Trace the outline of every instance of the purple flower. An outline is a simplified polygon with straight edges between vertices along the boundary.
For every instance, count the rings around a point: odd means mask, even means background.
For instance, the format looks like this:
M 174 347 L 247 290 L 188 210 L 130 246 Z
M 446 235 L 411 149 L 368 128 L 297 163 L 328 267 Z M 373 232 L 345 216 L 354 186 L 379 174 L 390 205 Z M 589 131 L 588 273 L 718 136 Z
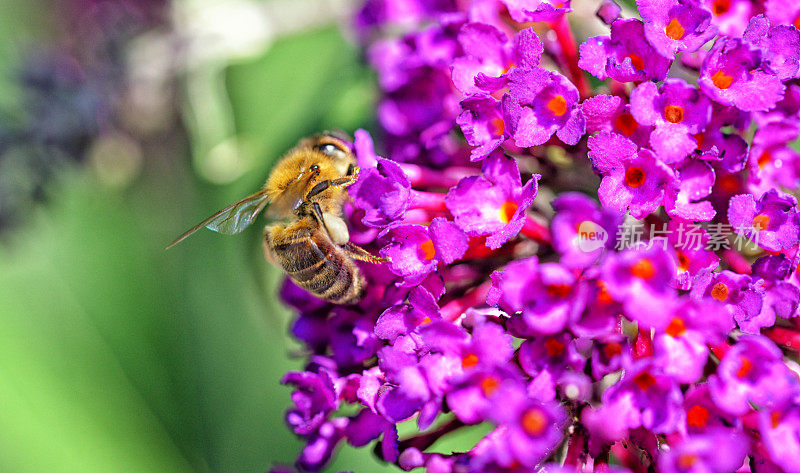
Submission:
M 515 463 L 530 469 L 534 467 L 550 454 L 562 439 L 562 433 L 567 419 L 563 408 L 556 402 L 539 402 L 527 396 L 524 387 L 510 381 L 500 386 L 498 394 L 494 397 L 495 403 L 488 413 L 488 418 L 502 429 L 503 444 L 502 450 L 495 453 L 498 464 L 508 467 Z
M 600 36 L 590 38 L 580 45 L 580 67 L 602 80 L 608 77 L 621 82 L 639 82 L 647 80 L 662 80 L 666 77 L 671 61 L 659 55 L 651 45 L 644 39 L 644 25 L 641 21 L 634 19 L 616 20 L 611 26 L 610 37 Z
M 742 329 L 747 332 L 756 333 L 761 327 L 770 325 L 775 322 L 766 318 L 769 314 L 762 314 L 763 294 L 754 284 L 750 276 L 726 270 L 718 273 L 700 272 L 694 281 L 691 294 L 695 299 L 706 298 L 713 299 L 722 302 Z
M 706 10 L 695 0 L 637 0 L 637 5 L 645 25 L 645 34 L 647 39 L 660 54 L 669 59 L 674 58 L 675 54 L 682 51 L 692 52 L 698 49 L 716 35 L 716 28 L 711 23 L 711 14 Z
M 587 132 L 592 133 L 603 131 L 618 133 L 630 139 L 640 147 L 649 147 L 649 138 L 653 127 L 640 125 L 631 113 L 629 104 L 625 103 L 621 97 L 608 95 L 596 95 L 581 102 L 581 109 L 587 121 Z
M 713 252 L 707 249 L 709 236 L 705 229 L 688 221 L 678 218 L 673 218 L 667 225 L 668 231 L 667 240 L 674 246 L 677 259 L 677 273 L 676 285 L 678 289 L 685 290 L 691 289 L 694 277 L 702 271 L 714 271 L 719 265 L 720 258 Z
M 800 386 L 797 376 L 782 362 L 780 350 L 768 338 L 758 335 L 745 335 L 724 355 L 715 374 L 710 377 L 708 382 L 710 395 L 717 406 L 729 414 L 740 415 L 749 411 L 753 407 L 760 409 L 768 409 L 783 408 L 799 392 Z
M 608 292 L 614 299 L 622 302 L 625 307 L 625 315 L 647 327 L 662 329 L 669 323 L 671 313 L 667 310 L 675 296 L 675 291 L 670 284 L 676 273 L 674 258 L 658 244 L 647 248 L 643 247 L 626 250 L 620 253 L 611 255 L 602 264 L 602 279 Z M 654 304 L 659 304 L 662 310 L 655 311 L 651 310 Z
M 643 427 L 655 433 L 671 433 L 676 431 L 681 420 L 683 396 L 678 385 L 671 377 L 659 373 L 650 360 L 641 360 L 624 372 L 622 379 L 604 392 L 602 397 L 603 403 L 598 408 L 584 410 L 583 419 L 592 434 L 596 434 L 602 439 L 617 440 L 626 435 L 628 430 Z
M 610 25 L 615 21 L 621 17 L 621 9 L 617 3 L 613 0 L 603 0 L 603 1 L 597 11 L 596 14 L 605 24 Z
M 633 142 L 616 133 L 602 132 L 589 138 L 588 145 L 590 150 L 588 155 L 595 169 L 603 175 L 599 190 L 599 197 L 603 206 L 622 212 L 629 211 L 635 218 L 642 218 L 656 210 L 663 200 L 665 187 L 674 180 L 674 172 L 659 160 L 652 152 L 646 149 L 639 149 Z
M 586 287 L 577 283 L 574 274 L 566 268 L 557 263 L 538 264 L 537 259 L 533 257 L 525 260 L 512 262 L 503 269 L 503 276 L 498 288 L 502 294 L 500 306 L 510 313 L 519 312 L 519 321 L 515 315 L 511 322 L 520 335 L 527 336 L 534 334 L 551 334 L 560 332 L 570 323 L 575 321 L 585 306 L 587 295 Z
M 744 111 L 763 111 L 771 109 L 783 96 L 784 86 L 779 78 L 761 68 L 761 52 L 739 39 L 722 37 L 717 39 L 703 63 L 698 83 L 699 87 L 712 99 L 724 105 L 734 105 Z
M 656 361 L 663 369 L 665 373 L 682 383 L 694 383 L 701 379 L 708 355 L 707 345 L 713 345 L 721 342 L 734 325 L 731 315 L 720 305 L 711 301 L 694 301 L 686 298 L 673 312 L 673 317 L 662 333 L 656 335 L 654 342 L 654 353 Z
M 570 4 L 571 0 L 535 0 L 531 1 L 521 0 L 500 0 L 507 8 L 513 20 L 520 23 L 544 21 L 552 21 L 560 18 L 563 14 L 571 11 Z
M 749 448 L 749 439 L 743 432 L 724 428 L 715 428 L 701 434 L 695 434 L 682 439 L 676 445 L 671 445 L 669 450 L 659 457 L 659 471 L 665 473 L 725 473 L 735 471 L 743 464 Z
M 677 170 L 677 188 L 668 189 L 665 201 L 665 209 L 670 216 L 696 221 L 710 221 L 716 214 L 710 201 L 693 202 L 711 195 L 716 176 L 711 165 L 701 160 L 687 160 Z
M 750 20 L 748 27 L 743 36 L 743 40 L 760 49 L 762 53 L 762 67 L 782 80 L 798 77 L 798 66 L 800 66 L 800 31 L 793 26 L 781 25 L 770 27 L 770 21 L 763 15 L 758 15 Z
M 412 192 L 408 178 L 397 163 L 378 157 L 376 167 L 363 169 L 360 170 L 358 181 L 350 189 L 350 194 L 353 198 L 354 204 L 365 211 L 362 221 L 366 226 L 382 227 L 396 221 L 401 220 L 409 206 Z
M 759 431 L 771 459 L 784 471 L 788 473 L 800 473 L 800 407 L 795 405 L 790 407 L 781 409 L 763 410 L 759 412 Z
M 637 122 L 646 125 L 654 125 L 655 129 L 650 136 L 650 145 L 666 163 L 678 162 L 696 149 L 696 141 L 690 136 L 703 131 L 711 117 L 711 103 L 700 91 L 679 79 L 667 79 L 659 88 L 652 82 L 644 82 L 631 92 L 631 111 Z
M 712 24 L 718 28 L 720 34 L 733 37 L 738 37 L 742 35 L 748 24 L 754 6 L 750 0 L 704 0 L 704 7 L 710 11 L 712 15 Z
M 555 72 L 550 72 L 540 68 L 515 69 L 508 74 L 510 91 L 503 99 L 504 116 L 511 135 L 519 147 L 527 147 L 539 145 L 548 141 L 554 133 L 566 144 L 576 144 L 586 129 L 586 121 L 578 106 L 579 93 L 576 87 L 565 77 Z
M 506 132 L 501 107 L 501 102 L 489 95 L 473 95 L 460 102 L 464 110 L 458 117 L 456 121 L 461 128 L 468 143 L 476 148 L 471 149 L 471 159 L 475 161 L 483 159 L 503 143 L 508 136 Z
M 440 217 L 432 221 L 430 227 L 419 225 L 400 225 L 388 228 L 381 233 L 381 238 L 385 238 L 389 241 L 380 251 L 380 255 L 389 259 L 388 267 L 393 273 L 403 277 L 402 286 L 413 286 L 418 284 L 442 262 L 448 265 L 462 256 L 468 247 L 468 238 L 454 223 Z
M 615 212 L 602 211 L 595 201 L 583 194 L 572 192 L 559 195 L 553 202 L 552 206 L 556 213 L 552 220 L 551 227 L 552 242 L 553 246 L 562 256 L 563 265 L 572 268 L 581 268 L 586 267 L 597 261 L 603 253 L 604 249 L 612 249 L 616 240 L 618 227 L 622 222 L 622 216 Z
M 521 230 L 526 218 L 526 211 L 531 205 L 537 193 L 537 185 L 540 175 L 535 174 L 523 186 L 516 161 L 496 151 L 485 160 L 482 167 L 482 175 L 466 177 L 448 191 L 445 201 L 447 208 L 452 214 L 457 225 L 470 236 L 490 235 L 486 241 L 486 245 L 493 249 L 499 248 L 504 243 L 515 236 Z
M 540 57 L 543 51 L 543 45 L 532 29 L 521 30 L 515 37 L 514 44 L 510 45 L 504 33 L 489 25 L 481 23 L 467 23 L 459 30 L 458 40 L 465 54 L 454 59 L 452 63 L 452 76 L 454 85 L 465 95 L 497 90 L 505 85 L 506 80 L 499 78 L 513 67 L 529 68 L 538 66 Z
M 728 219 L 737 232 L 743 234 L 763 248 L 772 251 L 777 251 L 795 246 L 800 240 L 800 217 L 798 217 L 797 202 L 793 196 L 788 194 L 780 194 L 775 188 L 767 192 L 757 201 L 752 194 L 744 194 L 731 197 L 728 213 Z

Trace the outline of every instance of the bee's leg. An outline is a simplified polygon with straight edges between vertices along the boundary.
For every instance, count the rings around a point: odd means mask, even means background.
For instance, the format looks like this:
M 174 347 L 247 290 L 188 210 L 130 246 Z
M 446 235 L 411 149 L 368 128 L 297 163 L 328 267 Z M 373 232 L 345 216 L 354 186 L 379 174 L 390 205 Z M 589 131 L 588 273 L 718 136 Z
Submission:
M 347 174 L 344 177 L 331 180 L 325 180 L 318 183 L 306 194 L 305 200 L 307 201 L 311 198 L 321 193 L 331 187 L 337 187 L 341 186 L 348 187 L 354 183 L 358 178 L 358 167 L 352 164 L 348 168 Z
M 389 261 L 388 258 L 384 258 L 375 256 L 359 246 L 349 242 L 341 245 L 341 246 L 346 253 L 352 257 L 357 260 L 364 261 L 375 264 L 385 263 Z

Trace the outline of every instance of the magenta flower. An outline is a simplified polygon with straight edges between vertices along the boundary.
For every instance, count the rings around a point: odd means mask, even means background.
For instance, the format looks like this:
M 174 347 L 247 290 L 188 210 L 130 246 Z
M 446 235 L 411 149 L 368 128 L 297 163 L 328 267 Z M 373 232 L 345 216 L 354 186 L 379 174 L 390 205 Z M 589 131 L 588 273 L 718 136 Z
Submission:
M 754 407 L 761 409 L 779 409 L 785 407 L 800 391 L 800 383 L 797 377 L 781 360 L 780 350 L 771 341 L 760 335 L 749 335 L 743 337 L 725 354 L 715 375 L 709 377 L 709 392 L 716 405 L 729 414 L 738 415 L 746 413 Z
M 639 82 L 647 80 L 662 80 L 666 77 L 671 61 L 661 56 L 657 52 L 644 38 L 644 25 L 641 21 L 633 19 L 615 21 L 611 26 L 610 37 L 600 36 L 590 38 L 580 46 L 580 58 L 579 66 L 603 81 L 608 77 L 621 82 Z
M 664 162 L 675 163 L 680 161 L 696 149 L 696 141 L 690 136 L 703 131 L 711 118 L 711 103 L 700 91 L 679 79 L 667 79 L 659 88 L 652 82 L 645 82 L 631 92 L 631 107 L 632 113 L 637 122 L 646 125 L 653 125 L 655 129 L 650 136 L 650 145 Z
M 578 107 L 579 93 L 576 87 L 563 75 L 538 68 L 513 69 L 508 75 L 510 92 L 503 99 L 504 116 L 511 135 L 518 146 L 527 147 L 539 145 L 548 141 L 554 133 L 566 144 L 575 144 L 586 131 L 586 121 Z
M 430 228 L 420 225 L 401 225 L 387 228 L 380 237 L 388 239 L 388 244 L 380 250 L 381 257 L 389 258 L 388 266 L 393 273 L 403 278 L 402 286 L 413 286 L 418 284 L 429 274 L 435 270 L 436 266 L 440 261 L 448 264 L 463 256 L 468 244 L 467 237 L 454 223 L 442 218 L 438 218 L 431 222 Z
M 599 190 L 600 203 L 607 207 L 622 212 L 629 211 L 635 218 L 642 218 L 656 210 L 663 201 L 665 188 L 672 183 L 675 178 L 673 171 L 658 159 L 657 155 L 646 149 L 639 149 L 633 142 L 622 136 L 615 133 L 602 132 L 589 138 L 588 145 L 590 150 L 588 154 L 593 166 L 603 177 Z
M 729 221 L 735 228 L 763 248 L 773 251 L 794 247 L 800 240 L 800 217 L 798 217 L 797 202 L 793 196 L 786 194 L 780 194 L 777 190 L 773 189 L 765 193 L 757 202 L 752 194 L 744 194 L 735 196 L 731 199 L 728 214 Z
M 697 472 L 722 473 L 736 471 L 742 466 L 749 448 L 749 439 L 744 433 L 733 429 L 717 428 L 704 433 L 691 435 L 683 439 L 676 445 L 671 445 L 669 451 L 659 457 L 659 470 L 666 473 L 682 473 Z
M 485 158 L 508 138 L 505 128 L 500 101 L 489 95 L 474 95 L 465 99 L 461 104 L 464 110 L 458 117 L 456 121 L 461 128 L 468 143 L 474 147 L 471 151 L 471 160 L 476 161 Z
M 710 98 L 723 105 L 733 105 L 744 111 L 765 111 L 774 107 L 777 102 L 781 100 L 785 88 L 778 77 L 762 69 L 761 52 L 738 39 L 719 37 L 703 62 L 698 85 Z
M 706 10 L 696 0 L 637 0 L 637 6 L 645 24 L 645 34 L 647 39 L 660 54 L 666 58 L 671 59 L 680 51 L 693 52 L 713 38 L 717 30 L 711 23 L 711 14 Z
M 500 77 L 514 67 L 532 68 L 538 66 L 543 49 L 543 45 L 532 29 L 521 30 L 515 37 L 513 44 L 510 44 L 506 35 L 494 27 L 483 23 L 466 23 L 461 29 L 458 35 L 458 41 L 461 45 L 465 54 L 454 59 L 452 65 L 452 77 L 454 85 L 465 95 L 494 91 L 504 86 L 506 81 Z
M 462 179 L 457 185 L 448 191 L 445 202 L 449 211 L 453 214 L 456 225 L 470 236 L 489 235 L 485 244 L 492 249 L 498 248 L 507 241 L 517 235 L 525 222 L 527 209 L 531 206 L 537 192 L 537 184 L 540 176 L 535 174 L 523 186 L 518 168 L 514 160 L 496 151 L 484 161 L 481 176 L 473 176 Z

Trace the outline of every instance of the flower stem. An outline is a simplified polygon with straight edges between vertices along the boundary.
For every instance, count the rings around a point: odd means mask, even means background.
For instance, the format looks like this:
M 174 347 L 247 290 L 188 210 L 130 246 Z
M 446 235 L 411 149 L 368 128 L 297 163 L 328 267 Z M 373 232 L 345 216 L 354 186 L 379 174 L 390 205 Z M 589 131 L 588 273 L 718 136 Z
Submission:
M 591 94 L 588 82 L 585 75 L 578 65 L 578 52 L 576 42 L 570 26 L 566 18 L 566 15 L 562 15 L 558 20 L 548 23 L 551 28 L 555 33 L 560 46 L 563 62 L 569 72 L 570 78 L 577 88 L 582 99 L 588 98 Z
M 526 219 L 521 232 L 522 234 L 531 239 L 540 243 L 550 243 L 551 239 L 550 233 L 548 228 L 528 215 L 526 215 Z
M 485 303 L 487 294 L 492 284 L 488 281 L 469 291 L 462 297 L 451 301 L 444 305 L 440 311 L 443 319 L 450 321 L 456 321 L 464 312 L 468 308 L 483 304 Z

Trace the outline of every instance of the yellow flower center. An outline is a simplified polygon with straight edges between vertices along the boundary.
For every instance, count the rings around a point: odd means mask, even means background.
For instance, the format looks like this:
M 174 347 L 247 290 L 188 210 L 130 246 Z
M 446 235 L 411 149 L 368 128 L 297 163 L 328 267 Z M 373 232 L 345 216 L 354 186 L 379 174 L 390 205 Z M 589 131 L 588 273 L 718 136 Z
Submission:
M 513 218 L 518 208 L 517 204 L 511 201 L 507 201 L 503 203 L 498 211 L 499 215 L 499 218 L 502 223 L 509 223 Z

